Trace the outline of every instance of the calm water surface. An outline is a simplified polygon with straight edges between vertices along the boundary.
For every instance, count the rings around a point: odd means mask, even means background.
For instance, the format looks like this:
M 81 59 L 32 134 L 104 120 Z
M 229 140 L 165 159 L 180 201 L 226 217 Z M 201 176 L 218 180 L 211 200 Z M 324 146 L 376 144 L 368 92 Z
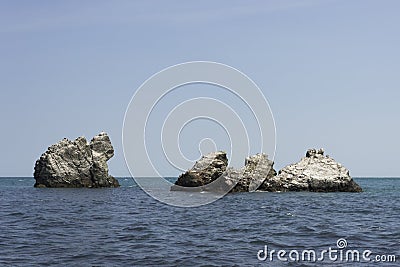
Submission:
M 400 179 L 382 178 L 360 178 L 355 180 L 364 188 L 364 193 L 312 193 L 304 192 L 276 193 L 243 193 L 231 194 L 209 205 L 196 208 L 179 208 L 166 205 L 154 200 L 137 187 L 131 178 L 119 178 L 123 187 L 114 189 L 33 189 L 34 178 L 0 178 L 0 266 L 177 266 L 307 266 L 336 265 L 340 263 L 330 261 L 311 263 L 305 261 L 284 263 L 275 258 L 271 261 L 259 261 L 256 253 L 267 245 L 269 249 L 297 250 L 312 249 L 319 251 L 332 247 L 337 249 L 336 242 L 339 238 L 346 238 L 348 249 L 371 250 L 373 255 L 396 255 L 396 262 L 376 264 L 384 266 L 400 266 Z M 352 263 L 347 266 L 377 266 L 372 263 Z

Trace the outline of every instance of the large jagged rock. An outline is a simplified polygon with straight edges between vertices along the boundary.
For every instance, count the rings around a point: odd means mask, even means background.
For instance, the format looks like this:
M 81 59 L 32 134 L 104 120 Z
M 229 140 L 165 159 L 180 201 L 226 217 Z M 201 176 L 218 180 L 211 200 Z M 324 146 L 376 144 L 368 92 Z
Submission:
M 174 186 L 171 187 L 171 190 L 203 191 L 244 192 L 254 191 L 262 184 L 264 180 L 277 174 L 273 168 L 273 162 L 269 160 L 265 154 L 258 154 L 246 158 L 244 167 L 240 169 L 235 169 L 231 167 L 227 168 L 228 160 L 225 152 L 219 151 L 203 156 L 193 167 L 193 168 L 181 175 L 179 177 Z M 209 184 L 215 181 L 215 183 Z
M 289 165 L 280 170 L 277 176 L 265 180 L 263 184 L 260 186 L 259 190 L 275 192 L 278 191 L 302 191 L 325 192 L 361 192 L 362 190 L 360 186 L 351 178 L 348 170 L 338 162 L 328 156 L 325 156 L 323 149 L 316 150 L 314 149 L 309 149 L 306 153 L 306 157 L 304 157 L 297 163 Z
M 225 152 L 219 151 L 218 152 L 214 152 L 204 156 L 199 160 L 195 164 L 192 169 L 188 170 L 184 174 L 180 175 L 178 179 L 175 183 L 176 186 L 172 186 L 170 190 L 183 190 L 183 188 L 177 187 L 179 186 L 184 187 L 192 188 L 197 187 L 196 191 L 202 190 L 200 187 L 204 186 L 212 182 L 222 175 L 225 171 L 228 164 L 228 160 Z
M 84 137 L 79 137 L 75 140 L 71 141 L 65 138 L 59 142 L 49 147 L 36 162 L 34 170 L 34 177 L 36 180 L 35 187 L 118 187 L 119 183 L 116 179 L 108 174 L 108 167 L 107 162 L 114 154 L 114 150 L 110 140 L 107 134 L 103 132 L 93 138 L 89 144 Z

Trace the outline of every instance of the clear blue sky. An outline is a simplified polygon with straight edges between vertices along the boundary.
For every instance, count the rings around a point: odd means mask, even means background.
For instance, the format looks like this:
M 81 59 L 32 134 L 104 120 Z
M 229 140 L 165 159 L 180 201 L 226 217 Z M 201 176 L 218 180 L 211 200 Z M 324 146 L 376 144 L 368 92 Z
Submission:
M 400 113 L 400 28 L 400 1 L 303 1 L 120 1 L 0 1 L 0 116 L 1 120 L 0 143 L 2 150 L 0 157 L 0 176 L 32 176 L 35 161 L 46 148 L 64 137 L 73 138 L 82 135 L 90 138 L 101 131 L 108 131 L 116 150 L 116 155 L 110 162 L 111 173 L 116 176 L 129 175 L 123 159 L 121 137 L 124 112 L 133 93 L 149 76 L 170 65 L 193 60 L 209 60 L 228 64 L 246 73 L 260 86 L 268 100 L 274 114 L 277 128 L 277 147 L 275 159 L 277 169 L 297 161 L 309 147 L 324 147 L 327 153 L 349 168 L 353 176 L 400 176 L 399 152 L 400 148 L 400 127 L 398 117 Z

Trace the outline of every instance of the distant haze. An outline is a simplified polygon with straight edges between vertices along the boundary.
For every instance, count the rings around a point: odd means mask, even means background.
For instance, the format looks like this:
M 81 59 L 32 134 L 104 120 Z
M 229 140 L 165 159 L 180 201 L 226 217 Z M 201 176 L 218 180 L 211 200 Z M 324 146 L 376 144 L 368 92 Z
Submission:
M 117 152 L 108 165 L 113 176 L 129 176 L 122 152 L 122 123 L 128 103 L 137 88 L 154 73 L 174 64 L 196 60 L 208 60 L 230 65 L 245 73 L 261 88 L 269 103 L 275 118 L 277 142 L 275 161 L 276 170 L 299 160 L 308 148 L 324 148 L 327 153 L 348 168 L 352 176 L 400 176 L 399 152 L 400 148 L 400 104 L 400 28 L 400 1 L 312 1 L 275 1 L 48 1 L 0 1 L 0 116 L 1 120 L 0 143 L 2 150 L 0 157 L 0 176 L 32 176 L 35 160 L 52 144 L 65 137 L 73 139 L 83 134 L 89 139 L 101 131 L 107 131 Z M 224 133 L 216 126 L 206 126 L 199 121 L 182 132 L 182 152 L 193 159 L 199 156 L 198 142 L 208 136 L 210 130 L 219 133 L 220 147 L 225 145 Z M 165 99 L 158 112 L 164 113 L 183 96 L 193 97 L 188 90 L 179 95 Z M 160 164 L 164 175 L 176 176 L 180 172 Z M 231 96 L 216 91 L 214 97 L 227 100 Z M 205 152 L 213 148 L 213 143 L 205 142 L 201 147 Z

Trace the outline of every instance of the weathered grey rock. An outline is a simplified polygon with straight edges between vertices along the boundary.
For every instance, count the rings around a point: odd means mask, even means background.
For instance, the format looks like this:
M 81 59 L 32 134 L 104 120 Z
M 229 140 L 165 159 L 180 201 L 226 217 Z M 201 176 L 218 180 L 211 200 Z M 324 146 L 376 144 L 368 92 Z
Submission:
M 34 177 L 36 180 L 35 187 L 118 187 L 119 183 L 116 179 L 108 174 L 108 167 L 107 162 L 114 154 L 114 150 L 110 140 L 107 134 L 103 132 L 93 138 L 89 144 L 84 137 L 79 137 L 75 140 L 71 141 L 65 138 L 59 142 L 49 147 L 36 162 L 34 170 Z
M 231 179 L 237 181 L 236 186 L 230 192 L 251 192 L 257 190 L 264 181 L 276 175 L 276 172 L 273 168 L 274 162 L 268 159 L 267 155 L 263 153 L 245 158 L 245 166 L 239 170 L 232 171 L 226 174 L 226 177 Z
M 222 178 L 220 183 L 218 185 L 220 186 L 216 186 L 212 187 L 217 191 L 224 192 L 237 192 L 240 190 L 234 190 L 236 186 L 243 176 L 243 174 L 244 168 L 238 169 L 236 169 L 232 167 L 228 167 L 224 173 L 222 174 Z
M 314 149 L 309 149 L 306 153 L 306 157 L 303 158 L 297 163 L 289 165 L 280 170 L 277 176 L 265 180 L 263 184 L 260 186 L 259 190 L 276 192 L 274 191 L 302 191 L 325 192 L 335 192 L 339 191 L 344 192 L 361 192 L 362 190 L 360 186 L 351 178 L 348 170 L 343 166 L 330 157 L 324 155 L 323 149 L 316 150 Z
M 244 167 L 240 169 L 227 168 L 228 160 L 225 152 L 218 151 L 220 152 L 211 153 L 203 157 L 195 164 L 193 168 L 181 175 L 179 177 L 174 186 L 171 187 L 171 190 L 206 191 L 216 191 L 245 192 L 254 191 L 262 184 L 264 180 L 277 174 L 273 168 L 273 162 L 269 160 L 265 154 L 258 154 L 246 158 Z M 209 183 L 216 181 L 211 186 Z M 178 187 L 175 185 L 186 187 L 187 188 Z M 217 181 L 215 180 L 220 177 L 222 178 Z
M 176 187 L 179 186 L 186 187 L 201 187 L 206 185 L 212 182 L 222 175 L 226 169 L 228 164 L 228 160 L 225 152 L 219 151 L 218 152 L 214 152 L 204 156 L 199 160 L 195 164 L 192 169 L 188 170 L 184 174 L 180 175 L 178 179 L 175 183 L 176 186 L 171 186 L 171 190 L 183 190 L 183 188 Z M 204 190 L 201 188 L 197 188 L 196 191 Z

